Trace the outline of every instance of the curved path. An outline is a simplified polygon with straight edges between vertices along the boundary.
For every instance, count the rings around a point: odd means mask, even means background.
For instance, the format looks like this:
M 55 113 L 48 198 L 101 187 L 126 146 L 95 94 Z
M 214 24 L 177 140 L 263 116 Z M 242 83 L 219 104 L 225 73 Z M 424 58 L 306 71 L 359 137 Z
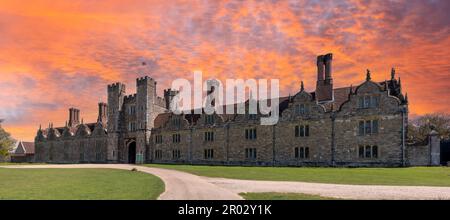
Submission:
M 181 200 L 236 200 L 243 199 L 237 194 L 243 192 L 285 192 L 313 194 L 330 197 L 349 199 L 450 199 L 450 187 L 407 186 L 389 186 L 367 185 L 355 185 L 333 184 L 298 182 L 275 181 L 240 180 L 230 179 L 202 177 L 179 171 L 159 168 L 155 168 L 124 164 L 75 164 L 71 165 L 29 165 L 3 166 L 3 168 L 109 168 L 131 170 L 133 167 L 142 172 L 149 173 L 157 176 L 163 180 L 165 184 L 165 192 L 160 195 L 159 199 L 166 200 L 178 199 Z

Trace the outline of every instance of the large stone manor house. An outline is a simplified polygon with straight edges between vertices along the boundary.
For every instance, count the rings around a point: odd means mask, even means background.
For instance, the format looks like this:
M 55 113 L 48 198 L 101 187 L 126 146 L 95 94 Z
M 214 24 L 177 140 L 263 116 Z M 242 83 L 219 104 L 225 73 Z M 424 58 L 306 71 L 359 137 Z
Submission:
M 193 164 L 238 165 L 293 166 L 400 166 L 413 164 L 430 156 L 428 149 L 411 149 L 405 143 L 408 114 L 408 97 L 403 95 L 400 78 L 397 79 L 393 69 L 390 79 L 380 82 L 373 81 L 368 70 L 360 85 L 338 88 L 333 88 L 332 65 L 332 54 L 317 56 L 317 82 L 315 91 L 309 92 L 299 85 L 300 90 L 294 95 L 280 98 L 279 111 L 280 119 L 276 125 L 260 125 L 260 114 L 184 114 L 178 115 L 168 110 L 171 101 L 178 91 L 164 90 L 164 97 L 159 97 L 156 92 L 157 82 L 148 76 L 136 79 L 136 94 L 126 95 L 126 86 L 119 82 L 107 86 L 108 103 L 98 103 L 98 122 L 86 123 L 80 120 L 80 110 L 70 107 L 68 121 L 64 127 L 54 127 L 52 123 L 45 129 L 40 127 L 35 138 L 35 161 L 57 163 L 168 163 Z

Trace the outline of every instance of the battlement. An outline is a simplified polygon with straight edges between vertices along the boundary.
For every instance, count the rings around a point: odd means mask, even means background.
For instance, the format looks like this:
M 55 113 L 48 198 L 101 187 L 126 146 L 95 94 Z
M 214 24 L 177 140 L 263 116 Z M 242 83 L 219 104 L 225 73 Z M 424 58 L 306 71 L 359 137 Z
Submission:
M 108 92 L 119 90 L 119 91 L 122 90 L 124 91 L 125 89 L 125 84 L 118 82 L 111 84 L 108 85 Z
M 152 85 L 156 85 L 157 84 L 156 80 L 155 80 L 152 78 L 148 76 L 143 76 L 145 77 L 140 77 L 136 79 L 137 86 L 141 85 L 145 85 L 149 83 Z
M 164 92 L 164 97 L 170 96 L 174 96 L 178 94 L 180 92 L 177 90 L 172 90 L 170 87 L 169 89 L 165 89 Z
M 136 98 L 136 94 L 132 94 L 124 96 L 124 99 L 127 101 L 132 100 Z

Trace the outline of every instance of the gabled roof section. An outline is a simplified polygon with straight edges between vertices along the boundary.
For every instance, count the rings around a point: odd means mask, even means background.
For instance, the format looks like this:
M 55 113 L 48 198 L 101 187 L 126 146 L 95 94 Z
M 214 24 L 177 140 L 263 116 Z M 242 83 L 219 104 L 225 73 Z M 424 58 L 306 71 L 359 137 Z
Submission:
M 35 147 L 34 142 L 28 142 L 20 141 L 17 146 L 15 150 L 14 149 L 14 154 L 22 155 L 31 154 L 35 154 Z

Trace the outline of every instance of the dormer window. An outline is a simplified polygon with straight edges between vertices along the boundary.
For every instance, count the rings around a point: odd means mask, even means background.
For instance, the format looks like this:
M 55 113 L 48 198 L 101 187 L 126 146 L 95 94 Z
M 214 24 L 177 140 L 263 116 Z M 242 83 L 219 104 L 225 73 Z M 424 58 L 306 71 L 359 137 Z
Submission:
M 296 106 L 295 110 L 297 114 L 298 115 L 304 115 L 309 113 L 309 105 L 305 104 L 299 104 L 297 105 Z
M 379 107 L 380 97 L 377 95 L 373 95 L 371 96 L 363 96 L 359 97 L 358 102 L 358 108 L 374 108 Z

